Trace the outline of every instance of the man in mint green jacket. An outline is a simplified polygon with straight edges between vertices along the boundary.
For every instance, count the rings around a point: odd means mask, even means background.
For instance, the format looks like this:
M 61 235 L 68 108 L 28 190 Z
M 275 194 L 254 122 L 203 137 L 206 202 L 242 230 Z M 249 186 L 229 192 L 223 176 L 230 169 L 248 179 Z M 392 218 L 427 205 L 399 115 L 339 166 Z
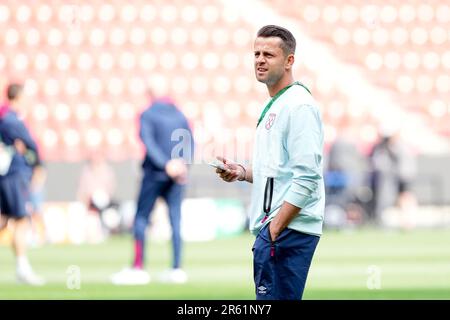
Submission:
M 321 116 L 315 101 L 308 89 L 298 82 L 294 82 L 292 71 L 295 49 L 295 39 L 289 31 L 277 26 L 270 25 L 259 29 L 254 46 L 254 66 L 257 80 L 266 84 L 271 97 L 262 112 L 257 124 L 252 166 L 247 168 L 240 164 L 218 157 L 224 164 L 225 170 L 215 170 L 226 182 L 245 181 L 253 184 L 251 203 L 249 213 L 251 232 L 257 236 L 253 247 L 254 265 L 254 279 L 257 299 L 301 299 L 304 289 L 311 261 L 322 231 L 325 198 L 322 171 L 323 130 Z

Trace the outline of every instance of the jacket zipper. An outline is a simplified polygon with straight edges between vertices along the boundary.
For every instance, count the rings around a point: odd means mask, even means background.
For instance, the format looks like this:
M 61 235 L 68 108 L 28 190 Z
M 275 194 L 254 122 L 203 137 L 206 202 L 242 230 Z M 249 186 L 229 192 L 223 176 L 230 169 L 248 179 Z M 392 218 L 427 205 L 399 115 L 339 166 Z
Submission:
M 263 208 L 265 215 L 260 223 L 264 223 L 268 218 L 270 213 L 272 200 L 273 194 L 274 182 L 274 178 L 272 177 L 268 177 L 266 181 L 265 190 L 264 195 Z

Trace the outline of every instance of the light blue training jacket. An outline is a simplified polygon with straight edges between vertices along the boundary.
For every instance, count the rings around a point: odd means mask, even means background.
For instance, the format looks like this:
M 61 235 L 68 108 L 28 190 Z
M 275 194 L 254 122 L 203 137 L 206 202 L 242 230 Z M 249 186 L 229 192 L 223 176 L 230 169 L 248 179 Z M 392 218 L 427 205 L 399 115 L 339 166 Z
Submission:
M 285 201 L 302 209 L 287 227 L 308 234 L 320 236 L 322 233 L 325 199 L 323 175 L 323 141 L 324 137 L 321 117 L 319 109 L 312 95 L 302 85 L 293 85 L 280 96 L 275 101 L 258 126 L 254 144 L 252 169 L 253 173 L 253 184 L 249 216 L 250 221 L 249 228 L 252 233 L 256 235 L 260 229 L 274 218 Z M 272 198 L 269 206 L 271 183 L 273 183 Z

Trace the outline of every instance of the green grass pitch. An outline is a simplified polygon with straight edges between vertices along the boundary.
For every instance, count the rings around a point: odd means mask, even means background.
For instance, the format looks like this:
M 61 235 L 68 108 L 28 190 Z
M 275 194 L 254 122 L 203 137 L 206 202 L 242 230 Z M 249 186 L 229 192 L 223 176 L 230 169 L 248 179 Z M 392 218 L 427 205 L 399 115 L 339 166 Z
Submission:
M 14 274 L 14 260 L 10 247 L 0 245 L 0 299 L 166 299 L 171 300 L 194 299 L 254 299 L 251 252 L 253 237 L 247 233 L 240 236 L 201 243 L 185 243 L 185 268 L 189 275 L 189 283 L 182 285 L 157 283 L 158 274 L 170 265 L 171 250 L 169 242 L 150 242 L 147 248 L 147 266 L 154 281 L 145 286 L 115 286 L 109 283 L 109 276 L 128 264 L 132 257 L 130 236 L 111 237 L 107 242 L 93 245 L 48 245 L 30 250 L 30 258 L 37 272 L 47 279 L 47 285 L 37 288 L 16 284 Z M 450 230 L 423 230 L 407 232 L 374 230 L 361 230 L 341 232 L 326 230 L 316 251 L 303 299 L 450 299 Z M 78 266 L 81 273 L 81 285 L 79 289 L 68 289 L 67 282 L 70 276 L 69 266 Z

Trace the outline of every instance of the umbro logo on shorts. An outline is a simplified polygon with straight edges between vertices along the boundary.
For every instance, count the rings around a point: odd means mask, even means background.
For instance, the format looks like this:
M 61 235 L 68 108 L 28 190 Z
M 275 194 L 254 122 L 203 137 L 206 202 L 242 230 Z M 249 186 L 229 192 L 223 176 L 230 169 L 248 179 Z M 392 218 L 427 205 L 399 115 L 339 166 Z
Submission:
M 267 288 L 263 286 L 260 286 L 256 289 L 258 289 L 258 294 L 266 294 L 267 292 Z

